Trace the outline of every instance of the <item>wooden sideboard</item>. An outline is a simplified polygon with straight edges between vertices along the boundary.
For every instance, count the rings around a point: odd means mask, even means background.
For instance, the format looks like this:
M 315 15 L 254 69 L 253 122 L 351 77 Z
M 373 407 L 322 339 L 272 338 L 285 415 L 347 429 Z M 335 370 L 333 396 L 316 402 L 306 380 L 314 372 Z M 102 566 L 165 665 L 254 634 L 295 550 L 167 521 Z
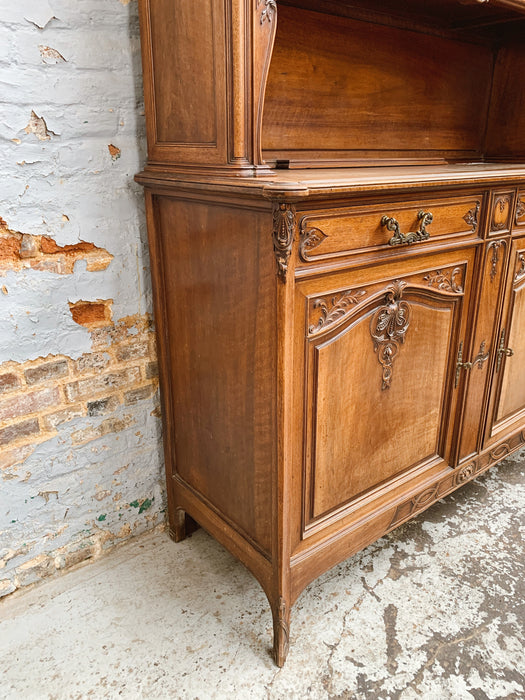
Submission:
M 145 188 L 161 378 L 170 532 L 179 541 L 196 521 L 244 563 L 265 589 L 273 614 L 275 660 L 281 666 L 288 652 L 290 609 L 305 586 L 323 572 L 418 513 L 525 444 L 525 40 L 525 0 L 405 0 L 140 0 L 140 8 L 149 160 L 137 179 Z

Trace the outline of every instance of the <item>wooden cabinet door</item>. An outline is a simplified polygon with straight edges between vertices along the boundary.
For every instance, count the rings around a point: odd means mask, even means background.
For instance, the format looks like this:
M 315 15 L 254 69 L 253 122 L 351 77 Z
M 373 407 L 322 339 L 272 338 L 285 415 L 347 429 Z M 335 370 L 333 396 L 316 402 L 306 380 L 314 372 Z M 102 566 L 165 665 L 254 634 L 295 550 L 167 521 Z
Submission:
M 496 357 L 494 369 L 492 396 L 489 411 L 486 439 L 486 444 L 490 445 L 503 437 L 520 429 L 525 421 L 525 334 L 523 330 L 525 326 L 525 237 L 514 240 L 512 244 L 508 271 L 503 315 L 497 338 Z
M 296 289 L 295 382 L 295 413 L 302 423 L 301 440 L 296 444 L 295 478 L 303 480 L 301 539 L 344 517 L 365 502 L 382 502 L 392 490 L 405 488 L 410 480 L 417 486 L 443 470 L 448 471 L 456 403 L 455 375 L 458 346 L 465 337 L 475 255 L 473 247 L 337 273 L 299 282 Z
M 472 307 L 470 345 L 464 345 L 462 362 L 472 361 L 473 366 L 469 368 L 464 366 L 458 368 L 458 384 L 460 389 L 464 391 L 464 402 L 457 428 L 459 435 L 456 463 L 470 458 L 483 449 L 485 421 L 498 342 L 498 325 L 505 292 L 506 271 L 510 242 L 508 237 L 487 240 L 479 250 L 480 261 L 476 302 Z

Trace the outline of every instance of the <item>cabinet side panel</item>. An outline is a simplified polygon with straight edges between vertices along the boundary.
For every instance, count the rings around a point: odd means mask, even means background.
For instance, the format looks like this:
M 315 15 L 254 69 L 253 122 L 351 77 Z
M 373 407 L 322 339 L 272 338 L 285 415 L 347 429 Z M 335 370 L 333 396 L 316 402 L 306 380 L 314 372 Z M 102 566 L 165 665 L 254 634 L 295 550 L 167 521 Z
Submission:
M 272 476 L 275 463 L 276 387 L 275 259 L 272 251 L 271 214 L 158 196 L 157 207 L 165 292 L 166 318 L 171 373 L 173 426 L 167 438 L 174 442 L 175 464 L 167 467 L 201 499 L 268 553 L 271 546 L 271 518 Z
M 214 71 L 215 63 L 213 13 L 213 0 L 180 0 L 176 3 L 171 0 L 155 0 L 154 10 L 151 15 L 152 54 L 155 78 L 154 87 L 156 114 L 156 134 L 158 142 L 174 142 L 190 144 L 214 144 L 217 138 L 216 131 Z

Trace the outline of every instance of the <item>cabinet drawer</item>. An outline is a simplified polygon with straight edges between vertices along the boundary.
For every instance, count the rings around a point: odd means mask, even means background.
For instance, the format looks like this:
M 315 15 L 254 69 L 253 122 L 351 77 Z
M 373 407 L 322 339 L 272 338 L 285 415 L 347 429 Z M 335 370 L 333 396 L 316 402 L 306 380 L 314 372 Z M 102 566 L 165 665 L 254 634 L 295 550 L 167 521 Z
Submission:
M 300 264 L 329 259 L 373 250 L 405 248 L 409 245 L 422 246 L 449 237 L 468 238 L 477 238 L 483 195 L 473 195 L 402 202 L 387 202 L 366 206 L 359 206 L 342 209 L 327 209 L 303 214 L 299 221 L 301 238 L 299 250 Z

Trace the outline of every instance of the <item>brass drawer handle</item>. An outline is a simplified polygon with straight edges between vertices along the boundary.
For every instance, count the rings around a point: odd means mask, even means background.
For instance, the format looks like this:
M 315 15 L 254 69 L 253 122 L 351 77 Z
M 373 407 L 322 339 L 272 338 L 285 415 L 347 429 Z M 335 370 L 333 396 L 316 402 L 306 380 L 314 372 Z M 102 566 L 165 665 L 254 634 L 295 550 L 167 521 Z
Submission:
M 431 212 L 419 211 L 417 217 L 420 222 L 419 228 L 417 231 L 404 234 L 400 231 L 400 227 L 398 222 L 394 217 L 383 216 L 381 220 L 381 225 L 385 227 L 394 234 L 388 243 L 390 246 L 403 245 L 409 245 L 416 242 L 427 240 L 430 236 L 430 232 L 425 228 L 433 222 L 433 215 Z

